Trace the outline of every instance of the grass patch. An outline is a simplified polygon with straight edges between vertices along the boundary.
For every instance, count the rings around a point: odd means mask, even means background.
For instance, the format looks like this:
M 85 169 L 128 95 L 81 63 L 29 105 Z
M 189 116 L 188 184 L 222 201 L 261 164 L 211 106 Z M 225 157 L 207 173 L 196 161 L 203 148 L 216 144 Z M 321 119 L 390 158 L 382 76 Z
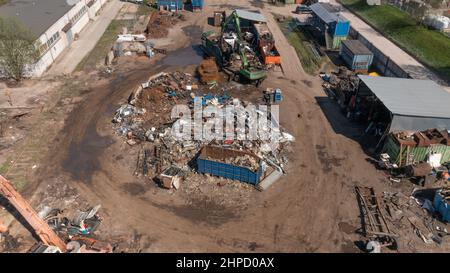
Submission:
M 16 190 L 20 192 L 24 190 L 27 184 L 27 181 L 23 175 L 19 175 L 13 180 L 9 180 Z M 3 176 L 5 176 L 6 172 L 10 169 L 13 163 L 11 161 L 13 160 L 12 157 L 8 157 L 6 161 L 1 165 L 0 166 L 0 174 Z
M 104 59 L 111 48 L 117 36 L 121 32 L 122 27 L 126 27 L 130 28 L 132 25 L 132 20 L 113 20 L 107 28 L 102 36 L 96 45 L 83 59 L 76 67 L 76 71 L 86 70 L 90 70 L 95 69 L 97 64 Z
M 286 37 L 291 46 L 293 46 L 299 58 L 303 68 L 308 74 L 314 74 L 320 68 L 323 61 L 323 57 L 317 58 L 314 54 L 311 48 L 312 44 L 310 43 L 314 38 L 310 36 L 308 32 L 298 29 L 297 27 L 293 28 L 290 25 L 292 21 L 291 16 L 282 22 L 277 22 L 281 30 Z
M 152 6 L 148 6 L 147 4 L 140 4 L 136 13 L 137 16 L 145 15 L 149 15 L 152 11 L 158 10 Z M 146 2 L 145 0 L 144 2 Z
M 0 164 L 0 174 L 4 175 L 7 172 L 10 167 L 12 163 L 11 162 L 12 159 L 9 156 L 1 166 Z
M 395 41 L 419 60 L 433 69 L 446 80 L 450 80 L 450 44 L 450 39 L 438 31 L 429 29 L 421 25 L 412 17 L 407 13 L 391 5 L 370 6 L 361 0 L 340 0 L 345 6 L 356 13 L 374 26 L 385 35 Z
M 14 181 L 10 181 L 11 183 L 18 192 L 22 192 L 26 188 L 27 184 L 27 180 L 23 177 L 18 177 L 20 178 L 16 178 Z

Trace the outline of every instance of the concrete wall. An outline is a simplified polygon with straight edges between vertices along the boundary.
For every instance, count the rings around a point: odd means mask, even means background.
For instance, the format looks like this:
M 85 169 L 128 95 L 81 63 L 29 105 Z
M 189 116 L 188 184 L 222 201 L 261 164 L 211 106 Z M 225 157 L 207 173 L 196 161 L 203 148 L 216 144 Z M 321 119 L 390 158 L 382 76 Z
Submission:
M 77 34 L 81 32 L 81 31 L 89 22 L 88 8 L 85 4 L 85 1 L 80 1 L 68 12 L 66 16 L 68 16 L 72 22 L 73 24 L 71 28 L 73 34 Z M 83 13 L 80 18 L 75 19 L 75 17 L 82 9 L 84 9 Z
M 63 16 L 44 33 L 39 37 L 40 44 L 46 44 L 53 35 L 58 32 L 59 36 L 58 41 L 54 42 L 52 46 L 48 48 L 46 52 L 44 52 L 39 61 L 34 65 L 34 71 L 30 72 L 32 74 L 26 76 L 34 76 L 38 77 L 42 75 L 67 46 L 67 41 L 64 34 L 61 30 L 69 21 L 68 16 Z
M 358 40 L 362 42 L 374 55 L 372 66 L 374 68 L 381 72 L 383 75 L 391 77 L 407 78 L 411 78 L 407 72 L 405 71 L 377 48 L 371 43 L 362 35 L 352 27 L 350 27 L 349 37 L 352 39 Z
M 103 4 L 101 0 L 94 0 L 94 4 L 89 8 L 88 14 L 90 19 L 93 20 L 91 19 L 95 18 L 96 13 L 99 11 Z M 87 0 L 86 1 L 86 6 L 89 1 Z
M 70 44 L 70 41 L 74 38 L 75 34 L 79 34 L 89 22 L 90 18 L 90 14 L 95 15 L 106 2 L 106 0 L 95 0 L 95 3 L 89 9 L 87 6 L 88 0 L 84 0 L 79 2 L 67 13 L 56 22 L 44 33 L 38 38 L 41 44 L 47 43 L 50 38 L 57 32 L 59 33 L 59 38 L 43 54 L 38 62 L 33 66 L 31 66 L 27 69 L 26 76 L 38 77 L 42 75 Z M 64 33 L 63 29 L 71 20 L 73 25 L 67 33 Z M 85 12 L 75 20 L 73 20 L 74 17 L 84 6 Z

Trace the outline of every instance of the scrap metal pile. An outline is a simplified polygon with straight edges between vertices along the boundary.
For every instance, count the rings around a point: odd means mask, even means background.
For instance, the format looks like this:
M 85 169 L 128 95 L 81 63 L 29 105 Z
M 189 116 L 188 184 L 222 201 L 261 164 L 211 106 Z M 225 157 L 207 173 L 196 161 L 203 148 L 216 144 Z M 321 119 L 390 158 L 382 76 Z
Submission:
M 249 64 L 248 68 L 253 71 L 266 70 L 267 68 L 261 61 L 257 53 L 252 45 L 255 38 L 253 33 L 249 32 L 243 33 L 243 40 L 239 41 L 236 33 L 232 31 L 223 33 L 224 41 L 224 47 L 226 50 L 226 52 L 234 52 L 230 57 L 230 61 L 233 67 L 240 67 L 242 64 L 241 55 L 239 54 L 244 54 Z M 242 47 L 241 52 L 235 50 L 237 42 L 241 42 L 240 47 Z
M 214 58 L 208 58 L 203 61 L 202 62 L 198 68 L 198 72 L 200 77 L 201 82 L 205 84 L 214 84 L 218 82 L 219 80 L 220 75 L 219 74 L 219 70 L 215 61 Z
M 256 158 L 249 155 L 245 155 L 241 156 L 237 156 L 233 158 L 226 157 L 220 161 L 227 164 L 232 164 L 230 165 L 245 167 L 249 168 L 252 171 L 257 171 L 260 166 L 259 162 Z M 206 159 L 213 161 L 219 161 L 216 157 L 213 158 L 209 157 Z
M 192 75 L 185 73 L 175 72 L 173 73 L 160 73 L 149 78 L 147 82 L 143 83 L 130 96 L 127 103 L 120 106 L 113 119 L 114 127 L 117 133 L 127 137 L 127 143 L 132 146 L 139 143 L 143 145 L 140 152 L 135 174 L 149 176 L 149 171 L 158 176 L 165 169 L 175 165 L 184 170 L 192 170 L 190 163 L 196 156 L 198 152 L 204 145 L 213 144 L 230 149 L 248 151 L 256 155 L 279 171 L 284 172 L 284 166 L 287 162 L 287 155 L 289 143 L 294 141 L 294 137 L 287 133 L 276 122 L 277 139 L 273 141 L 258 137 L 254 140 L 223 140 L 203 138 L 199 139 L 181 140 L 173 135 L 172 126 L 178 119 L 172 121 L 171 116 L 172 107 L 178 104 L 188 105 L 193 117 L 194 105 L 201 103 L 202 108 L 212 105 L 224 110 L 226 105 L 240 105 L 244 107 L 252 103 L 230 97 L 227 93 L 228 89 L 222 86 L 215 86 L 217 90 L 222 90 L 223 94 L 203 94 L 210 91 L 211 86 L 199 85 Z M 236 111 L 233 115 L 232 120 L 244 119 L 248 125 L 240 132 L 235 129 L 233 133 L 248 133 L 250 124 L 255 121 L 244 111 Z M 231 163 L 255 169 L 256 164 L 254 159 L 242 158 L 235 158 Z M 270 134 L 270 119 L 262 129 L 263 133 Z M 210 118 L 203 116 L 201 120 L 201 125 L 206 124 Z M 224 116 L 230 114 L 221 110 Z
M 61 238 L 72 238 L 73 236 L 86 235 L 92 234 L 98 228 L 100 224 L 102 219 L 98 214 L 98 210 L 100 209 L 100 205 L 98 205 L 87 211 L 69 211 L 65 210 L 53 209 L 47 206 L 42 209 L 38 214 L 40 218 L 47 222 L 52 229 L 56 231 Z
M 345 67 L 339 67 L 337 71 L 329 75 L 325 74 L 321 74 L 322 79 L 325 81 L 323 85 L 328 92 L 329 92 L 340 101 L 341 105 L 351 97 L 356 91 L 358 87 L 359 79 L 356 73 L 350 70 Z
M 150 19 L 147 27 L 146 32 L 149 38 L 153 38 L 157 39 L 167 37 L 168 33 L 168 29 L 170 28 L 181 20 L 183 19 L 181 14 L 164 11 L 154 12 L 150 15 Z

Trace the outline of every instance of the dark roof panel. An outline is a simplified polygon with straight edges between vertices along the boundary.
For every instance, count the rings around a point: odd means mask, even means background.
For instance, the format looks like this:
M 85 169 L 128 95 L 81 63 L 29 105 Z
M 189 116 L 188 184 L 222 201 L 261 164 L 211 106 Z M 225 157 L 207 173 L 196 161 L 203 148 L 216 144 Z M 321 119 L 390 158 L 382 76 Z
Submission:
M 353 54 L 358 55 L 373 55 L 373 54 L 363 43 L 358 40 L 346 40 L 342 41 L 343 46 L 347 47 Z
M 450 118 L 450 93 L 444 90 L 441 86 L 430 80 L 423 80 L 387 77 L 376 77 L 364 75 L 358 75 L 362 82 L 372 91 L 391 113 L 398 115 L 422 117 L 445 118 Z
M 9 17 L 15 18 L 26 26 L 30 28 L 33 33 L 38 36 L 42 35 L 43 33 L 70 10 L 73 6 L 67 4 L 66 0 L 12 0 L 6 4 L 0 6 L 0 17 L 8 18 Z
M 310 6 L 310 7 L 313 13 L 316 15 L 323 21 L 327 24 L 338 21 L 338 17 L 333 13 L 331 13 L 326 9 L 319 3 L 316 3 Z
M 236 13 L 240 18 L 252 21 L 261 22 L 267 22 L 267 19 L 262 14 L 254 12 L 246 11 L 247 10 L 235 9 Z

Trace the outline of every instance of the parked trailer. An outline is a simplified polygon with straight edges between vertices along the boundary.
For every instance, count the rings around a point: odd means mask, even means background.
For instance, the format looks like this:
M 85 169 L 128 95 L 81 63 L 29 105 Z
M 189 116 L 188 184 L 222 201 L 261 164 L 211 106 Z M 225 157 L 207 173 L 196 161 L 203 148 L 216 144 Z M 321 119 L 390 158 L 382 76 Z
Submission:
M 370 67 L 373 61 L 374 55 L 364 44 L 358 40 L 346 40 L 341 43 L 340 52 L 340 56 L 352 70 L 358 73 L 362 73 L 367 74 Z
M 281 57 L 275 45 L 275 41 L 272 34 L 269 29 L 267 25 L 268 24 L 258 23 L 253 25 L 257 40 L 257 45 L 260 51 L 264 64 L 270 64 L 281 65 Z
M 272 49 L 270 51 L 269 49 L 269 45 L 265 45 L 267 46 L 260 46 L 260 52 L 263 59 L 264 64 L 268 65 L 269 64 L 281 65 L 281 57 L 275 45 L 272 45 Z
M 273 36 L 268 27 L 267 24 L 263 23 L 254 23 L 253 26 L 253 30 L 256 36 L 258 46 L 264 46 L 270 44 L 274 44 L 275 42 Z
M 212 175 L 234 180 L 239 180 L 239 181 L 255 185 L 259 183 L 262 173 L 262 161 L 254 154 L 247 152 L 234 150 L 213 146 L 204 146 L 202 149 L 197 159 L 197 170 L 201 173 L 207 173 Z M 255 171 L 250 170 L 249 168 L 225 163 L 221 162 L 231 158 L 235 158 L 239 156 L 244 156 L 248 155 L 255 158 L 259 164 L 259 168 Z

